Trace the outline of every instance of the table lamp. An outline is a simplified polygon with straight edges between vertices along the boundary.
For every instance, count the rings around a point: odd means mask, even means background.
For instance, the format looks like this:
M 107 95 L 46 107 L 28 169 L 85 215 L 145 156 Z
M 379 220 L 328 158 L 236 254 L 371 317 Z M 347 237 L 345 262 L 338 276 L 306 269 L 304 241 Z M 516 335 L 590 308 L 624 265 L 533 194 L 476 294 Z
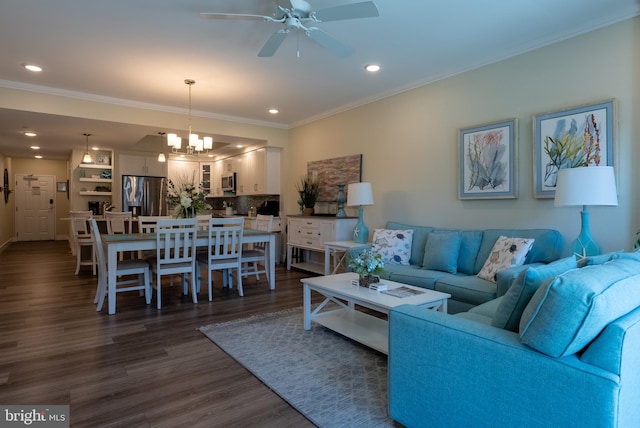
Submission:
M 367 243 L 368 239 L 369 231 L 363 220 L 363 206 L 368 205 L 373 205 L 373 197 L 371 185 L 370 183 L 361 182 L 359 183 L 353 183 L 348 185 L 347 194 L 347 206 L 359 206 L 359 219 L 357 224 L 354 229 L 353 237 L 353 241 L 357 243 Z
M 589 226 L 589 217 L 587 209 L 587 205 L 602 206 L 614 206 L 618 205 L 613 167 L 605 166 L 591 166 L 587 167 L 567 168 L 558 170 L 554 206 L 582 206 L 581 219 L 581 233 L 571 247 L 573 252 L 578 258 L 600 254 L 600 248 L 590 235 Z

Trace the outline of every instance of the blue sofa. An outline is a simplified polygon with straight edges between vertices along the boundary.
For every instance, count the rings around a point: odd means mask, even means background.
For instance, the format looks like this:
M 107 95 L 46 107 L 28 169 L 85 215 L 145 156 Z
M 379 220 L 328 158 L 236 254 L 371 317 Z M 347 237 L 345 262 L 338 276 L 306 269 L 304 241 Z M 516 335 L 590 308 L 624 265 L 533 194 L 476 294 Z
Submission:
M 409 265 L 386 263 L 382 277 L 394 281 L 452 294 L 448 306 L 449 313 L 466 311 L 473 307 L 494 299 L 504 294 L 515 276 L 528 266 L 549 263 L 559 258 L 563 248 L 562 236 L 558 231 L 549 229 L 498 229 L 476 230 L 460 230 L 461 244 L 457 260 L 456 273 L 451 273 L 439 270 L 423 269 L 426 243 L 430 233 L 456 230 L 423 226 L 410 225 L 397 222 L 388 222 L 385 228 L 396 230 L 413 230 L 413 235 Z M 525 265 L 506 269 L 498 273 L 496 283 L 476 277 L 489 255 L 496 241 L 501 235 L 522 238 L 534 238 L 535 241 L 525 261 Z
M 568 266 L 568 259 L 544 268 L 531 268 L 520 273 L 507 294 L 477 307 L 467 314 L 451 315 L 403 304 L 389 313 L 389 411 L 393 419 L 408 427 L 564 427 L 639 427 L 640 420 L 640 253 L 617 253 L 580 268 Z M 496 322 L 506 328 L 495 327 Z

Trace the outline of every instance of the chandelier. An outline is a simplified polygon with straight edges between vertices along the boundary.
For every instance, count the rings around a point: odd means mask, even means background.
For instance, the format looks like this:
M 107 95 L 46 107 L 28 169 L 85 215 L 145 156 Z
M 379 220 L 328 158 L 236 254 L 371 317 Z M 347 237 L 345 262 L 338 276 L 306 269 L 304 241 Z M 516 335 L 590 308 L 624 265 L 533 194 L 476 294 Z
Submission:
M 207 152 L 213 148 L 213 138 L 208 136 L 200 138 L 198 134 L 192 134 L 191 93 L 191 87 L 195 84 L 195 80 L 189 79 L 185 79 L 184 82 L 189 88 L 188 133 L 187 144 L 184 151 L 182 151 L 182 138 L 174 133 L 167 134 L 167 143 L 174 154 L 200 155 L 203 151 Z

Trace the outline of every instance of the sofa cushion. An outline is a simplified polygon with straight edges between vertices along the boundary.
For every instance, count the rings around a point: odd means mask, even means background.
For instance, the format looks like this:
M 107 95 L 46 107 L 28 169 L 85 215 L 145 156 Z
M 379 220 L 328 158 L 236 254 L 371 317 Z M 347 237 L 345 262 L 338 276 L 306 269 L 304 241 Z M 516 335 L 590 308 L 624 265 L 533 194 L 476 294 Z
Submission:
M 599 255 L 582 257 L 577 261 L 578 267 L 583 268 L 581 267 L 603 264 L 611 260 L 617 254 L 622 252 L 620 250 L 616 252 L 611 252 Z
M 461 302 L 468 303 L 475 306 L 496 298 L 496 283 L 482 279 L 474 275 L 448 274 L 443 273 L 442 277 L 437 279 L 434 286 L 434 290 L 451 294 L 454 299 Z
M 395 282 L 431 289 L 435 289 L 435 282 L 442 278 L 449 277 L 455 275 L 440 271 L 423 269 L 419 266 L 413 265 L 408 265 L 387 264 L 385 267 L 385 272 L 380 276 Z
M 543 353 L 553 357 L 560 357 L 576 353 L 589 343 L 612 321 L 640 306 L 640 264 L 637 260 L 623 259 L 615 259 L 602 265 L 590 266 L 565 272 L 538 289 L 525 309 L 520 322 L 520 335 L 523 343 Z
M 476 274 L 480 271 L 485 261 L 489 256 L 494 244 L 500 236 L 517 237 L 536 240 L 525 260 L 525 264 L 536 263 L 536 262 L 549 263 L 560 258 L 563 248 L 562 235 L 557 230 L 545 229 L 487 229 L 483 231 L 482 242 L 477 257 L 473 274 Z
M 386 226 L 387 229 L 402 230 L 413 229 L 413 239 L 411 251 L 410 264 L 413 265 L 421 265 L 424 257 L 424 251 L 429 233 L 435 229 L 433 227 L 409 225 L 407 224 L 389 221 Z
M 511 238 L 501 235 L 495 243 L 489 256 L 486 260 L 482 268 L 478 274 L 480 278 L 496 282 L 496 273 L 501 270 L 514 266 L 518 266 L 524 264 L 525 259 L 530 249 L 534 242 L 534 239 L 516 238 Z
M 479 230 L 467 230 L 447 229 L 435 228 L 432 232 L 460 232 L 461 238 L 461 242 L 457 264 L 457 271 L 468 275 L 472 275 L 476 274 L 475 267 L 476 258 L 482 242 L 483 232 Z
M 538 288 L 547 281 L 550 281 L 558 275 L 568 270 L 578 268 L 575 256 L 571 256 L 549 264 L 535 267 L 530 267 L 519 274 L 505 294 L 492 319 L 491 325 L 501 328 L 516 332 L 518 331 L 520 319 L 525 308 Z
M 450 273 L 456 273 L 459 253 L 461 245 L 461 234 L 457 231 L 433 231 L 428 235 L 422 267 L 426 269 L 442 271 Z
M 381 229 L 375 229 L 373 237 L 373 243 L 372 250 L 381 254 L 383 261 L 387 263 L 395 263 L 405 265 L 409 265 L 411 254 L 413 231 L 412 229 L 401 230 Z

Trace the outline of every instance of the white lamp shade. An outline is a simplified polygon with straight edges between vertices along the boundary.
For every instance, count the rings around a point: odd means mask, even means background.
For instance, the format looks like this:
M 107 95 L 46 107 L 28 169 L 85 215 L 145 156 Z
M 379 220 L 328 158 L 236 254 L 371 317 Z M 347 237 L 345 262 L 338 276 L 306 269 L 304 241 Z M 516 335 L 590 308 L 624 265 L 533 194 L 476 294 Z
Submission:
M 371 183 L 359 182 L 361 183 L 353 183 L 348 185 L 347 192 L 347 206 L 353 206 L 374 205 Z
M 203 139 L 204 145 L 204 149 L 207 150 L 211 150 L 213 141 L 212 137 L 204 137 Z
M 590 167 L 567 168 L 559 170 L 557 179 L 554 206 L 617 206 L 618 204 L 615 180 L 613 167 L 607 166 L 588 166 Z

